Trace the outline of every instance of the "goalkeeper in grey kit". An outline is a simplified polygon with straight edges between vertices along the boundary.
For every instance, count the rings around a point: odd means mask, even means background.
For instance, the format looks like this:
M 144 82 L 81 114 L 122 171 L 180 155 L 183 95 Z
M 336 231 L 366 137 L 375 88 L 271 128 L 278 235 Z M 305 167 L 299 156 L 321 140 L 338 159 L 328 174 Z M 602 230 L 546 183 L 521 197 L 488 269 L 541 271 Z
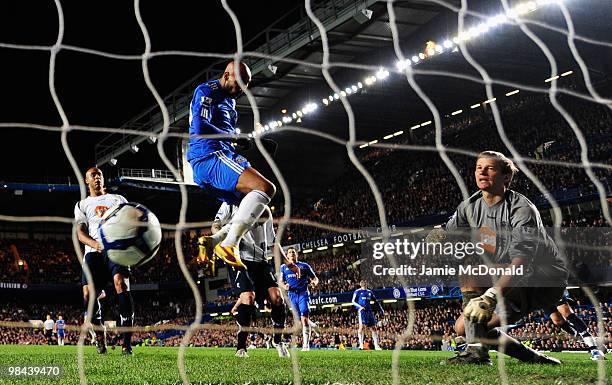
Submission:
M 481 242 L 486 255 L 492 265 L 500 267 L 523 266 L 524 275 L 502 275 L 494 281 L 489 277 L 461 276 L 460 281 L 463 303 L 463 313 L 456 322 L 455 329 L 459 335 L 465 334 L 468 346 L 464 351 L 442 363 L 447 364 L 491 364 L 488 352 L 490 348 L 503 348 L 505 353 L 524 362 L 551 364 L 560 364 L 559 360 L 539 353 L 525 346 L 499 329 L 502 311 L 509 325 L 535 310 L 548 308 L 561 299 L 567 282 L 568 270 L 556 246 L 545 230 L 539 213 L 534 205 L 524 196 L 509 189 L 514 175 L 518 170 L 512 161 L 499 152 L 485 151 L 478 155 L 475 172 L 476 183 L 479 191 L 460 204 L 445 228 L 450 233 L 468 236 Z M 498 346 L 501 337 L 505 341 L 503 347 Z

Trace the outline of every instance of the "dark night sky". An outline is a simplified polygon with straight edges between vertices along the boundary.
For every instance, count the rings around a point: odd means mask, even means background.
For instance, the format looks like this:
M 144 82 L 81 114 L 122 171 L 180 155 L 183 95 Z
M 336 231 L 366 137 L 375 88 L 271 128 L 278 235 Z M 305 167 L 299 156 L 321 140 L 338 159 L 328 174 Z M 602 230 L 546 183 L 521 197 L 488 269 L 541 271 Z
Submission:
M 62 49 L 57 56 L 55 76 L 55 83 L 58 96 L 71 124 L 110 127 L 117 127 L 143 110 L 156 104 L 145 83 L 140 60 L 116 60 Z M 184 50 L 204 52 L 232 53 L 236 49 L 234 25 L 219 1 L 197 1 L 175 0 L 171 2 L 141 1 L 140 9 L 151 39 L 153 51 L 170 50 Z M 60 126 L 61 121 L 55 108 L 48 88 L 49 52 L 0 48 L 1 65 L 0 78 L 2 101 L 0 109 L 0 122 L 23 122 Z M 64 44 L 120 54 L 139 55 L 144 51 L 144 39 L 136 20 L 133 1 L 84 2 L 71 0 L 62 2 L 65 24 Z M 0 175 L 4 177 L 33 176 L 68 176 L 72 174 L 60 143 L 60 133 L 24 128 L 1 128 Z M 0 43 L 52 46 L 57 39 L 58 19 L 54 1 L 19 1 L 11 0 L 0 3 Z M 208 66 L 212 59 L 175 56 L 152 58 L 149 62 L 150 74 L 158 91 L 164 96 Z M 260 2 L 230 1 L 229 5 L 234 9 L 241 23 L 244 42 L 301 2 L 280 0 L 266 2 L 265 11 Z M 100 138 L 98 134 L 71 132 L 69 142 L 82 168 L 94 162 L 93 147 Z
M 62 49 L 57 55 L 55 81 L 57 94 L 71 124 L 107 127 L 117 127 L 156 103 L 144 81 L 140 60 L 119 60 Z M 181 0 L 167 1 L 141 0 L 140 10 L 151 39 L 153 51 L 180 50 L 232 54 L 236 48 L 234 26 L 218 0 Z M 15 49 L 0 47 L 0 123 L 13 122 L 60 125 L 61 121 L 52 100 L 48 85 L 50 51 Z M 63 44 L 127 55 L 140 55 L 144 50 L 144 39 L 136 20 L 133 2 L 122 0 L 99 2 L 66 0 L 61 2 L 65 21 Z M 60 142 L 60 133 L 27 128 L 0 128 L 0 180 L 14 181 L 21 177 L 42 182 L 46 177 L 74 177 Z M 350 167 L 344 146 L 328 143 L 302 134 L 280 133 L 275 138 L 281 143 L 278 159 L 284 159 L 282 170 L 288 181 L 293 194 L 309 195 L 313 190 L 324 191 L 332 179 Z M 50 0 L 0 0 L 0 43 L 51 46 L 57 40 L 58 20 L 55 4 Z M 499 76 L 521 82 L 534 77 L 540 85 L 542 77 L 538 70 L 548 73 L 548 64 L 541 66 L 544 58 L 538 48 L 518 38 L 521 32 L 507 27 L 474 44 L 485 57 L 490 68 L 511 68 Z M 179 56 L 166 56 L 149 59 L 149 70 L 155 86 L 164 97 L 212 63 L 214 59 Z M 240 20 L 245 42 L 297 5 L 303 7 L 303 0 L 274 0 L 260 1 L 228 0 Z M 385 104 L 407 103 L 407 85 L 389 83 L 397 92 L 387 92 L 384 86 L 359 99 L 353 99 L 356 113 L 377 115 L 379 109 L 391 113 L 381 125 L 404 125 L 408 113 L 425 117 L 430 112 L 420 100 L 394 115 Z M 579 0 L 568 1 L 578 32 L 594 39 L 610 40 L 607 15 L 612 15 L 612 3 L 606 0 L 593 0 L 590 7 L 583 7 Z M 423 76 L 424 86 L 438 104 L 456 105 L 483 93 L 482 86 L 473 94 L 459 81 Z M 94 164 L 94 146 L 104 135 L 72 131 L 68 140 L 81 171 Z M 611 48 L 578 43 L 590 66 L 599 70 L 598 78 L 609 77 L 612 52 Z M 123 154 L 119 160 L 122 167 L 164 168 L 154 145 L 144 145 L 138 154 Z M 344 111 L 338 107 L 333 121 L 331 112 L 313 117 L 312 125 L 328 132 L 328 126 L 334 125 L 345 131 Z M 420 30 L 415 39 L 421 44 L 431 35 L 439 36 L 438 29 L 453 30 L 453 24 L 434 19 L 432 24 Z M 364 55 L 363 62 L 388 65 L 393 56 L 392 44 L 381 44 L 381 49 L 390 55 Z M 462 73 L 467 66 L 458 53 L 439 61 L 438 69 L 455 68 Z M 567 43 L 562 35 L 547 33 L 552 46 L 565 48 Z M 248 155 L 254 166 L 267 176 L 273 175 L 262 160 Z M 559 59 L 563 60 L 563 68 L 578 68 L 566 51 Z M 542 15 L 555 25 L 564 26 L 554 12 Z M 309 91 L 303 89 L 291 96 L 301 103 Z M 379 129 L 361 126 L 359 139 L 364 139 L 363 131 Z M 496 2 L 481 0 L 481 4 L 496 6 Z M 354 74 L 338 73 L 348 79 Z M 608 96 L 611 90 L 602 90 Z

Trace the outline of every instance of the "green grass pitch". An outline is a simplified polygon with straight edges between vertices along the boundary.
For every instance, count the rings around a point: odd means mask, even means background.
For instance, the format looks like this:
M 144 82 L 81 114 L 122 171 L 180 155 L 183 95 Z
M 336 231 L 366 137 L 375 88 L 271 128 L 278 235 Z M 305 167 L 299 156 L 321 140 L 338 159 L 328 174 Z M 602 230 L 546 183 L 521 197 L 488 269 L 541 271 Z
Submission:
M 250 357 L 246 359 L 235 358 L 233 349 L 189 348 L 186 355 L 186 368 L 192 384 L 293 384 L 292 360 L 278 358 L 275 350 L 260 349 L 249 351 Z M 181 384 L 177 363 L 178 348 L 135 347 L 133 357 L 122 357 L 119 349 L 110 351 L 105 355 L 98 355 L 93 347 L 85 347 L 85 366 L 88 384 L 111 385 L 115 384 L 162 385 Z M 392 384 L 391 351 L 313 351 L 307 352 L 293 351 L 298 356 L 302 384 Z M 39 384 L 79 384 L 76 347 L 2 345 L 0 349 L 0 365 L 4 373 L 0 376 L 0 384 L 22 385 Z M 500 384 L 497 362 L 491 367 L 455 367 L 441 366 L 439 362 L 453 354 L 441 352 L 402 351 L 400 361 L 401 384 Z M 524 364 L 512 359 L 505 361 L 510 384 L 527 384 L 532 385 L 547 384 L 595 384 L 597 380 L 597 363 L 590 360 L 587 353 L 553 354 L 563 361 L 563 365 L 555 367 Z M 8 377 L 5 373 L 8 365 L 25 366 L 39 366 L 60 365 L 65 369 L 62 377 L 56 379 L 44 378 Z M 606 375 L 610 375 L 611 364 L 606 360 Z

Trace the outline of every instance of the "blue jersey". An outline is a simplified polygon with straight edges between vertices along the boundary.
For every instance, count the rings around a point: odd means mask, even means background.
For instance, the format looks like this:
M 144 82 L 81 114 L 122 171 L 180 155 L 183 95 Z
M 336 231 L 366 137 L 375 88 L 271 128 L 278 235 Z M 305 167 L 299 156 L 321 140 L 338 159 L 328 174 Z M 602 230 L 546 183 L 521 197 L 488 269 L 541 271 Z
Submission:
M 359 309 L 363 308 L 366 311 L 372 312 L 372 308 L 370 302 L 371 300 L 375 301 L 380 311 L 384 312 L 381 305 L 377 301 L 377 299 L 372 291 L 368 289 L 358 289 L 354 292 L 352 301 L 355 307 Z
M 65 326 L 64 320 L 58 320 L 57 319 L 56 324 L 57 331 L 63 331 L 64 329 L 64 324 Z
M 314 279 L 316 276 L 311 266 L 307 263 L 298 261 L 296 264 L 300 270 L 300 277 L 298 278 L 296 273 L 294 272 L 284 263 L 281 267 L 281 272 L 282 280 L 288 284 L 290 291 L 297 291 L 304 292 L 308 291 L 308 285 L 311 279 Z
M 234 135 L 236 130 L 237 114 L 235 107 L 236 102 L 233 98 L 229 97 L 226 91 L 221 88 L 220 80 L 216 79 L 202 84 L 196 88 L 190 105 L 189 126 L 189 130 L 190 138 L 187 159 L 189 161 L 205 156 L 220 150 L 226 150 L 231 149 L 231 141 L 228 139 L 211 139 L 194 137 L 198 135 L 229 134 Z

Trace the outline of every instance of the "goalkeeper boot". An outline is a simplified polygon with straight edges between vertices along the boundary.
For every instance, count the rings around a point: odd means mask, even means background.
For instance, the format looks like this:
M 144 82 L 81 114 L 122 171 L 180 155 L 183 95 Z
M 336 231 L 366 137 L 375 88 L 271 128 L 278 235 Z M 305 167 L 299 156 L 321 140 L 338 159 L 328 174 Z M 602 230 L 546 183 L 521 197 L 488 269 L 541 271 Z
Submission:
M 467 364 L 478 365 L 492 365 L 492 362 L 487 353 L 486 355 L 478 354 L 472 351 L 464 351 L 460 352 L 453 357 L 441 362 L 442 365 L 463 365 Z
M 550 365 L 559 365 L 562 363 L 559 359 L 542 354 L 538 354 L 534 359 L 533 361 L 534 363 Z
M 198 263 L 207 263 L 213 258 L 213 254 L 214 250 L 212 237 L 208 236 L 203 236 L 198 238 L 198 243 L 199 251 L 198 260 L 197 258 Z
M 238 247 L 235 245 L 225 247 L 219 244 L 214 247 L 214 255 L 220 258 L 228 264 L 228 265 L 246 270 L 247 269 L 243 262 L 241 261 L 238 250 Z

